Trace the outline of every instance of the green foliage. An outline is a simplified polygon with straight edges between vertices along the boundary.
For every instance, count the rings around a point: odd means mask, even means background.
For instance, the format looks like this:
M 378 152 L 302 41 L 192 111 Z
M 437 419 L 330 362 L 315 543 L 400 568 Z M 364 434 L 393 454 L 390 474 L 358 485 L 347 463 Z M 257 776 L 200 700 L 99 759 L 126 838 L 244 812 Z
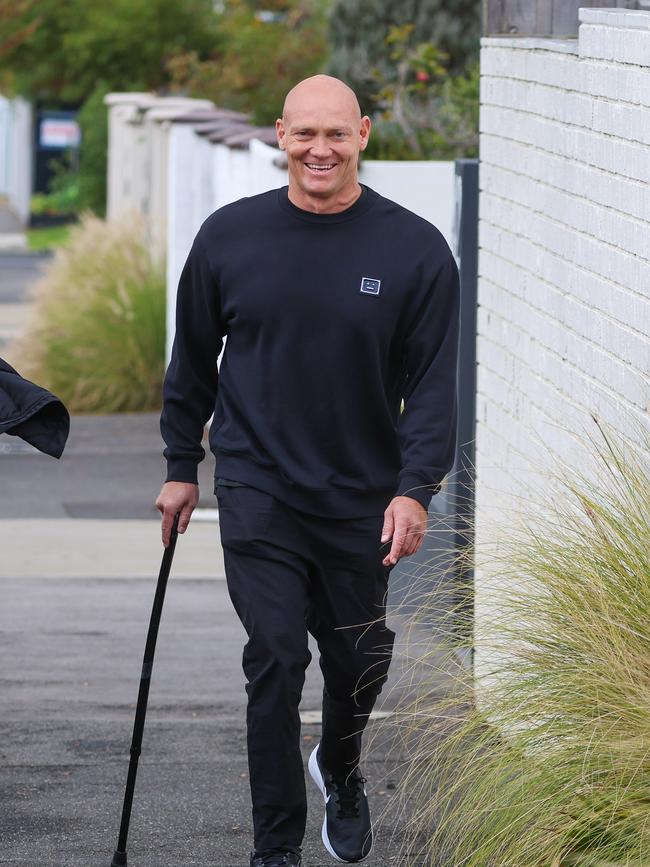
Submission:
M 478 61 L 480 26 L 480 0 L 402 0 L 398 4 L 392 0 L 338 0 L 333 5 L 329 18 L 330 41 L 332 48 L 328 71 L 346 81 L 357 92 L 364 113 L 372 114 L 375 104 L 373 98 L 377 91 L 376 81 L 389 82 L 394 74 L 395 59 L 389 57 L 386 41 L 394 30 L 409 27 L 413 41 L 421 45 L 429 43 L 447 57 L 446 67 L 451 75 L 462 73 L 467 64 Z
M 36 3 L 20 0 L 3 23 L 3 35 L 0 39 L 0 72 L 11 71 L 17 91 L 33 99 L 78 103 L 87 99 L 101 80 L 113 90 L 134 90 L 158 88 L 166 84 L 165 61 L 175 54 L 195 49 L 201 57 L 213 50 L 218 41 L 218 17 L 210 0 L 177 0 L 173 3 L 163 0 L 111 0 L 110 4 L 97 0 L 40 0 Z
M 514 503 L 512 515 L 499 508 L 498 526 L 481 528 L 494 541 L 467 555 L 467 563 L 481 569 L 480 616 L 473 630 L 457 627 L 465 612 L 451 608 L 448 639 L 456 646 L 444 662 L 439 635 L 433 648 L 417 648 L 410 671 L 424 672 L 414 700 L 396 711 L 398 749 L 406 757 L 401 787 L 405 812 L 411 816 L 404 863 L 441 867 L 448 864 L 469 867 L 639 867 L 650 864 L 650 508 L 650 434 L 642 422 L 637 423 L 639 448 L 613 437 L 595 420 L 603 438 L 594 444 L 594 468 L 587 474 L 575 466 L 559 465 L 553 470 L 560 488 L 544 515 L 521 512 L 524 501 L 540 505 L 537 488 Z M 472 634 L 480 655 L 478 694 L 473 677 L 452 663 L 460 632 Z M 426 619 L 449 607 L 454 582 L 452 578 L 426 598 L 416 619 Z M 444 668 L 458 678 L 443 701 L 427 688 L 427 671 Z
M 164 361 L 165 329 L 165 282 L 162 268 L 153 262 L 147 248 L 145 222 L 135 215 L 118 222 L 106 223 L 90 214 L 83 214 L 79 225 L 70 229 L 67 243 L 58 249 L 35 288 L 34 315 L 25 335 L 14 352 L 26 374 L 58 395 L 73 412 L 108 412 L 157 410 L 160 406 Z
M 27 238 L 28 248 L 32 251 L 39 251 L 48 250 L 60 246 L 66 242 L 69 236 L 70 230 L 70 225 L 58 225 L 39 228 L 32 228 L 27 230 Z
M 370 159 L 449 159 L 478 156 L 479 67 L 478 61 L 480 6 L 476 0 L 465 0 L 452 6 L 444 0 L 409 0 L 398 5 L 384 0 L 342 0 L 334 5 L 330 18 L 330 36 L 333 44 L 329 71 L 347 81 L 357 91 L 363 111 L 372 117 L 374 127 L 365 156 Z
M 367 158 L 400 159 L 447 159 L 478 156 L 479 65 L 477 61 L 468 64 L 463 73 L 450 75 L 448 71 L 449 57 L 432 43 L 414 42 L 415 27 L 411 23 L 390 28 L 386 39 L 386 63 L 372 70 L 378 88 L 372 98 L 377 108 L 374 116 L 375 125 L 366 154 Z
M 72 216 L 77 212 L 79 199 L 78 190 L 78 186 L 73 180 L 62 188 L 53 190 L 47 194 L 34 194 L 31 198 L 31 213 L 36 216 Z
M 173 57 L 168 64 L 174 87 L 192 96 L 211 99 L 218 105 L 250 113 L 255 124 L 272 124 L 281 112 L 284 95 L 297 81 L 319 71 L 323 64 L 326 51 L 326 24 L 322 5 L 308 0 L 281 0 L 265 3 L 265 15 L 260 14 L 256 4 L 242 0 L 227 0 L 220 22 L 221 49 L 208 59 L 202 61 L 196 50 Z
M 61 155 L 51 160 L 50 165 L 53 171 L 53 175 L 50 184 L 50 190 L 48 194 L 34 194 L 31 199 L 31 213 L 36 215 L 65 216 L 75 215 L 79 208 L 79 187 L 76 169 L 76 151 L 64 151 Z
M 39 103 L 82 105 L 79 115 L 82 137 L 79 166 L 71 169 L 66 182 L 68 196 L 55 189 L 46 201 L 36 199 L 36 208 L 59 209 L 62 204 L 91 209 L 100 215 L 105 212 L 107 144 L 107 112 L 101 98 L 111 90 L 164 90 L 171 82 L 166 63 L 171 56 L 193 50 L 199 59 L 206 57 L 219 45 L 219 18 L 210 0 L 113 0 L 109 3 L 98 0 L 11 0 L 0 0 L 0 80 L 7 87 Z
M 106 205 L 108 131 L 108 111 L 102 100 L 110 89 L 105 83 L 99 83 L 80 109 L 77 118 L 82 134 L 79 156 L 78 180 L 79 194 L 79 208 L 92 210 L 97 216 L 104 216 Z

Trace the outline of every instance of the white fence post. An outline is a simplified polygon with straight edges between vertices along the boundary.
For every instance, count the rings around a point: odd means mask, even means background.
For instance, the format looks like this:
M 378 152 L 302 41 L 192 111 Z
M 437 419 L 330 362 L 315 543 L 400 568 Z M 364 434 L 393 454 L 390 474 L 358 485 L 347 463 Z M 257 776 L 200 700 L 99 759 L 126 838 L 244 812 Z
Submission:
M 10 100 L 0 95 L 0 195 L 6 196 L 10 207 L 22 224 L 26 226 L 29 220 L 33 177 L 32 165 L 33 151 L 32 135 L 33 113 L 31 104 L 20 97 Z

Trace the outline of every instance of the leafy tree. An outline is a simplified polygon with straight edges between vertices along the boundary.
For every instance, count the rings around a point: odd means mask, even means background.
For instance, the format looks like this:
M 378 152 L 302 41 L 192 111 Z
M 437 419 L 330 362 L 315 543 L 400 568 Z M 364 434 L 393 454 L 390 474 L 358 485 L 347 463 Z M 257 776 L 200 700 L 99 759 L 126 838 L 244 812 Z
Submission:
M 395 70 L 386 41 L 392 29 L 412 25 L 408 40 L 412 47 L 429 42 L 446 55 L 446 67 L 450 75 L 462 73 L 468 63 L 478 60 L 480 28 L 480 4 L 479 0 L 370 0 L 336 0 L 329 16 L 329 29 L 332 51 L 328 71 L 349 83 L 357 93 L 364 111 L 373 111 L 378 78 L 383 81 L 391 80 Z
M 25 41 L 29 37 L 39 24 L 39 16 L 32 16 L 30 21 L 27 14 L 34 6 L 35 0 L 0 0 L 0 58 Z
M 322 0 L 266 0 L 263 11 L 257 8 L 260 4 L 243 0 L 229 0 L 225 4 L 221 20 L 221 50 L 208 60 L 201 60 L 196 51 L 174 57 L 168 65 L 175 88 L 194 96 L 212 99 L 218 105 L 251 113 L 254 122 L 260 124 L 272 123 L 281 111 L 284 95 L 297 81 L 320 70 L 323 65 L 327 49 L 325 7 Z
M 98 81 L 103 81 L 112 89 L 134 90 L 159 88 L 167 83 L 166 60 L 174 55 L 191 49 L 206 57 L 218 43 L 218 17 L 210 0 L 113 0 L 109 3 L 98 0 L 38 0 L 0 0 L 3 5 L 11 2 L 9 10 L 0 20 L 0 71 L 10 72 L 17 92 L 36 100 L 81 104 L 95 89 Z
M 78 166 L 59 160 L 46 206 L 88 207 L 103 215 L 105 204 L 107 144 L 107 113 L 102 97 L 110 90 L 164 90 L 171 80 L 166 64 L 172 55 L 193 49 L 199 57 L 207 57 L 219 44 L 219 17 L 210 0 L 113 0 L 109 3 L 96 0 L 0 0 L 0 83 L 5 91 L 19 93 L 41 105 L 80 107 L 78 118 L 83 133 Z

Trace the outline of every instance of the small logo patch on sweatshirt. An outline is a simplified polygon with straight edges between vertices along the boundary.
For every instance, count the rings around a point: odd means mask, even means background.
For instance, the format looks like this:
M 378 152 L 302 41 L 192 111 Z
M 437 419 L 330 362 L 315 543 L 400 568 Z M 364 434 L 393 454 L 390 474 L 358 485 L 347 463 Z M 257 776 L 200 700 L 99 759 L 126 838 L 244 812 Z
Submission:
M 360 292 L 368 294 L 378 295 L 380 291 L 381 280 L 373 278 L 363 277 L 361 283 Z

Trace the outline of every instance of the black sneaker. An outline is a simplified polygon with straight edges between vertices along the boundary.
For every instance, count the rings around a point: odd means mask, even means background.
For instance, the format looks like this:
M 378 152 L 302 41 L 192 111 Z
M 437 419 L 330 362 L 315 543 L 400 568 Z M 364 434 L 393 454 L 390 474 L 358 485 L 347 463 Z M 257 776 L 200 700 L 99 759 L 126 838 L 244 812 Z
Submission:
M 362 860 L 370 853 L 373 842 L 372 829 L 366 790 L 364 785 L 366 781 L 356 768 L 354 773 L 344 773 L 339 776 L 333 776 L 321 765 L 318 752 L 320 743 L 311 753 L 308 764 L 309 772 L 323 795 L 326 807 L 322 830 L 322 840 L 327 850 L 336 860 L 348 863 L 354 863 Z
M 273 849 L 260 852 L 251 852 L 250 859 L 250 867 L 300 867 L 302 861 L 300 851 L 296 851 L 292 849 L 286 850 Z

